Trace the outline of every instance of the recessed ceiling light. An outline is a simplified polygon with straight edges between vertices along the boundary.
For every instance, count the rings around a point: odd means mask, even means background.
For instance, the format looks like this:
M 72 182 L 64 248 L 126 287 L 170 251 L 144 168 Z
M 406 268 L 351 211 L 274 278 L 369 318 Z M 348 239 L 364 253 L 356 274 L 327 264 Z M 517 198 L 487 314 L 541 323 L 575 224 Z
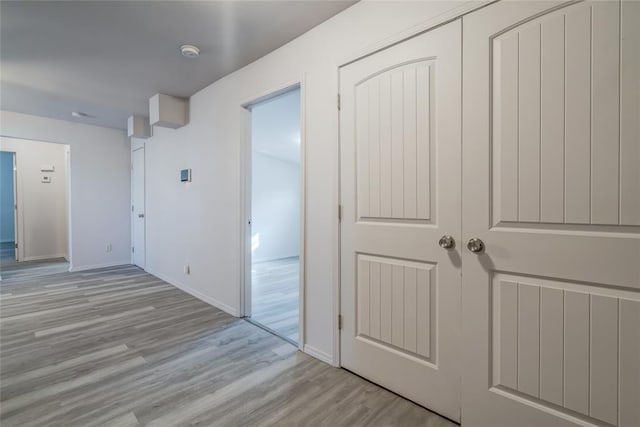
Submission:
M 93 118 L 96 116 L 93 116 L 87 113 L 79 111 L 74 111 L 70 114 L 74 117 L 79 118 Z
M 199 55 L 200 50 L 196 46 L 190 45 L 182 45 L 180 48 L 181 53 L 184 57 L 189 58 L 197 58 Z

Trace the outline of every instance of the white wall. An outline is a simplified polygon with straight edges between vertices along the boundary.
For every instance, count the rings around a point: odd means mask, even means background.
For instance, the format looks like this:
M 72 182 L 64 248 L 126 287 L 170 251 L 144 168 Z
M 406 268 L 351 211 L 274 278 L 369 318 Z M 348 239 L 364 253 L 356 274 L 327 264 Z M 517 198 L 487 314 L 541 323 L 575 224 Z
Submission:
M 303 118 L 306 136 L 306 241 L 305 350 L 317 357 L 337 363 L 336 302 L 338 231 L 337 211 L 338 189 L 338 112 L 336 106 L 338 87 L 338 66 L 359 53 L 398 39 L 400 35 L 443 22 L 454 14 L 453 9 L 462 10 L 467 2 L 380 2 L 362 1 L 274 52 L 196 93 L 190 100 L 190 124 L 177 130 L 155 129 L 154 136 L 146 142 L 147 166 L 147 270 L 234 314 L 239 313 L 242 270 L 241 238 L 244 228 L 242 185 L 243 139 L 247 133 L 248 119 L 242 105 L 276 90 L 303 80 Z M 193 168 L 193 181 L 189 189 L 178 182 L 178 170 L 188 167 Z M 191 264 L 191 276 L 182 274 L 185 260 Z
M 77 270 L 110 265 L 130 264 L 130 145 L 124 131 L 93 126 L 33 116 L 12 112 L 2 111 L 0 118 L 0 134 L 7 137 L 66 144 L 70 145 L 70 183 L 71 253 L 72 269 Z M 105 248 L 109 242 L 112 246 L 112 252 L 106 252 Z
M 2 137 L 0 143 L 2 150 L 16 153 L 19 226 L 19 247 L 20 261 L 27 261 L 63 257 L 68 258 L 67 199 L 66 193 L 68 186 L 66 168 L 66 159 L 67 145 L 49 143 Z M 52 172 L 41 172 L 42 165 L 51 165 L 56 169 Z M 41 178 L 45 175 L 51 178 L 51 183 L 43 183 Z
M 14 242 L 15 237 L 14 228 L 14 199 L 13 195 L 14 191 L 13 164 L 13 153 L 5 152 L 1 152 L 0 157 L 0 242 Z
M 300 166 L 274 157 L 259 153 L 254 153 L 252 160 L 252 212 L 251 216 L 252 224 L 252 261 L 257 262 L 299 256 L 300 252 Z

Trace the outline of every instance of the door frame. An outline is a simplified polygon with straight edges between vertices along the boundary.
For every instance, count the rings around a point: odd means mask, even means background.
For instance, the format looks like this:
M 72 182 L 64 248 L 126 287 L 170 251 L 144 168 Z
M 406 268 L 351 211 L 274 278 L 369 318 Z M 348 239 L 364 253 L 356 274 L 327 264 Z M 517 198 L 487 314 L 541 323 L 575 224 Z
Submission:
M 140 267 L 146 271 L 146 202 L 147 204 L 146 195 L 146 147 L 144 141 L 142 144 L 136 147 L 132 146 L 130 158 L 131 164 L 131 172 L 133 172 L 134 156 L 134 152 L 141 150 L 143 151 L 143 161 L 145 168 L 145 172 L 143 176 L 144 180 L 143 184 L 144 192 L 143 196 L 145 207 L 144 230 L 144 267 Z M 136 265 L 134 261 L 135 258 L 133 250 L 134 246 L 135 215 L 134 208 L 134 178 L 132 173 L 130 181 L 131 192 L 130 196 L 131 214 L 130 218 L 131 236 L 131 264 Z
M 304 352 L 306 339 L 305 335 L 306 267 L 306 231 L 307 227 L 306 172 L 307 167 L 306 146 L 306 73 L 298 79 L 283 83 L 273 88 L 253 96 L 248 100 L 240 104 L 242 128 L 240 155 L 240 174 L 241 178 L 240 187 L 240 216 L 241 220 L 240 229 L 241 240 L 240 249 L 240 278 L 239 317 L 249 317 L 251 313 L 251 267 L 252 263 L 251 244 L 251 237 L 252 159 L 251 108 L 257 104 L 296 89 L 300 90 L 300 217 L 299 266 L 299 295 L 298 348 Z
M 18 187 L 17 164 L 17 152 L 10 150 L 0 150 L 5 153 L 10 153 L 12 156 L 12 165 L 13 187 L 13 199 L 14 221 L 14 257 L 17 262 L 21 261 L 20 250 L 23 248 L 19 241 L 20 237 L 19 229 L 21 222 L 19 217 L 18 200 Z
M 65 258 L 69 265 L 69 271 L 73 270 L 72 237 L 72 186 L 71 176 L 72 172 L 71 161 L 71 143 L 49 141 L 38 139 L 31 139 L 11 136 L 4 134 L 0 134 L 0 138 L 5 138 L 13 140 L 20 140 L 28 142 L 34 142 L 61 145 L 65 147 L 65 156 L 66 178 L 65 177 L 66 208 L 67 228 L 66 232 L 67 242 Z M 13 153 L 14 157 L 14 186 L 15 216 L 15 242 L 18 246 L 16 256 L 16 262 L 24 261 L 24 225 L 23 214 L 24 210 L 22 197 L 20 197 L 22 185 L 19 178 L 18 153 L 11 149 L 7 149 L 3 148 L 1 151 Z

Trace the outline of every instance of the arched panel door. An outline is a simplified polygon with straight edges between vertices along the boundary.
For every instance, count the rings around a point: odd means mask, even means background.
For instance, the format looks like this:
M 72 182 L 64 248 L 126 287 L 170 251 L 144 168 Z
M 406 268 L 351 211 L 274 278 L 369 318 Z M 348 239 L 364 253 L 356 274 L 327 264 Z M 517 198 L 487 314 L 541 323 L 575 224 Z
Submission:
M 640 57 L 640 2 L 624 1 L 566 2 L 502 1 L 463 18 L 463 239 L 470 247 L 463 250 L 463 424 L 470 426 L 511 426 L 640 425 L 640 127 Z
M 343 321 L 341 336 L 341 365 L 453 420 L 460 420 L 460 250 L 458 246 L 439 247 L 442 235 L 450 235 L 449 243 L 460 239 L 461 53 L 461 24 L 458 20 L 390 47 L 340 68 L 341 201 L 344 211 L 341 228 L 341 310 Z

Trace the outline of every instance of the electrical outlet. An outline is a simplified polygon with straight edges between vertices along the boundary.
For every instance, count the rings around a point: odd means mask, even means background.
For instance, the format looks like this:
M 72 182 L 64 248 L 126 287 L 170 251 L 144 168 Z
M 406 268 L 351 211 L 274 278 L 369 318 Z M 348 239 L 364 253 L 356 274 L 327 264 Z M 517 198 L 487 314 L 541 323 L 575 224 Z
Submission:
M 190 266 L 189 264 L 185 264 L 184 267 L 184 273 L 185 275 L 189 275 L 190 273 Z
M 112 250 L 112 245 L 113 244 L 110 243 L 106 244 L 105 248 L 105 252 L 111 252 Z

